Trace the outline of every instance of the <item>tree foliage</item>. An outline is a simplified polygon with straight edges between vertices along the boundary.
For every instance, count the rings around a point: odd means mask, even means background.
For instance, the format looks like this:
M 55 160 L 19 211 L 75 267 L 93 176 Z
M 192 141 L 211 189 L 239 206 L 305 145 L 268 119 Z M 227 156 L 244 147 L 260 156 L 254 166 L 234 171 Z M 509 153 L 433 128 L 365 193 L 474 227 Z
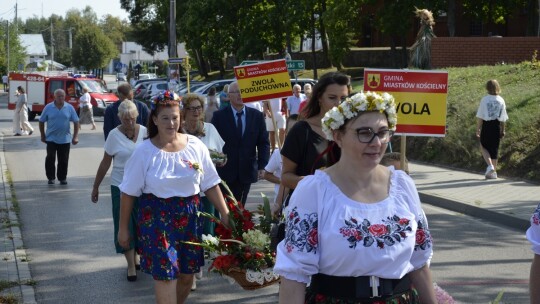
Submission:
M 8 21 L 4 20 L 0 20 L 0 71 L 1 75 L 5 74 L 9 71 L 14 71 L 18 70 L 18 65 L 24 63 L 25 54 L 26 50 L 22 46 L 19 39 L 17 27 L 16 27 L 10 22 L 8 27 Z M 9 68 L 8 65 L 8 53 L 7 55 L 8 49 L 7 45 L 8 39 L 9 35 Z
M 79 30 L 75 36 L 74 40 L 74 44 L 72 52 L 73 56 L 73 62 L 75 66 L 85 67 L 87 69 L 101 68 L 107 65 L 110 61 L 112 59 L 117 56 L 118 52 L 114 44 L 101 30 L 98 26 L 86 26 Z

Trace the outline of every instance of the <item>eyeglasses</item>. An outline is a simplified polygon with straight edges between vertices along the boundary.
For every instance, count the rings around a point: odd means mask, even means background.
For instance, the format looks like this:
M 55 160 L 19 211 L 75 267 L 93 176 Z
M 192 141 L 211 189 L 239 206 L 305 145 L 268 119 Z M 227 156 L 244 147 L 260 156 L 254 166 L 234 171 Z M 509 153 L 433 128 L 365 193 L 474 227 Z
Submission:
M 355 130 L 357 135 L 358 140 L 362 143 L 366 143 L 368 144 L 370 143 L 377 137 L 382 144 L 385 144 L 389 142 L 394 133 L 394 131 L 388 130 L 382 130 L 378 132 L 374 132 L 373 129 L 369 128 L 359 128 Z
M 201 106 L 198 106 L 194 107 L 186 107 L 185 109 L 193 112 L 198 111 L 202 111 L 202 107 Z

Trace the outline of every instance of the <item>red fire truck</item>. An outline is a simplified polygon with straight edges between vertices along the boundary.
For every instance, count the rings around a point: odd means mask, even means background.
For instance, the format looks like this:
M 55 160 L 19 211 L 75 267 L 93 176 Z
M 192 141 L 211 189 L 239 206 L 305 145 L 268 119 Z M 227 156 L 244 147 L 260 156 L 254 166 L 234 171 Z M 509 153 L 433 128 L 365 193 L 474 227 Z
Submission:
M 30 73 L 9 73 L 9 83 L 11 90 L 9 90 L 8 109 L 14 110 L 17 101 L 16 88 L 20 86 L 25 89 L 27 95 L 29 116 L 29 120 L 33 120 L 38 115 L 40 115 L 45 105 L 54 101 L 54 91 L 58 89 L 63 89 L 66 93 L 66 101 L 72 105 L 79 113 L 79 99 L 83 93 L 83 87 L 88 87 L 91 98 L 91 102 L 93 106 L 93 112 L 95 116 L 103 116 L 106 107 L 110 104 L 119 101 L 118 97 L 114 94 L 108 91 L 104 82 L 94 77 L 75 75 L 65 72 L 34 72 Z

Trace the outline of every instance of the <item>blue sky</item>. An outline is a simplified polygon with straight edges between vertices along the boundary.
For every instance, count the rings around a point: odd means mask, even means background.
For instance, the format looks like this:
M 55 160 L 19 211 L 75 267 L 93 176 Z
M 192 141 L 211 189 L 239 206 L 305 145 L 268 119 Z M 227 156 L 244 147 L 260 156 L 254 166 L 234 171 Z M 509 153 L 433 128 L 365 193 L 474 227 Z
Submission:
M 70 0 L 1 0 L 2 4 L 0 7 L 0 19 L 7 20 L 13 19 L 15 15 L 14 8 L 16 3 L 18 3 L 18 17 L 24 20 L 33 16 L 49 18 L 48 17 L 53 14 L 64 16 L 67 10 L 74 8 L 81 10 L 88 5 L 92 7 L 92 8 L 99 18 L 107 14 L 119 17 L 122 19 L 127 19 L 128 15 L 126 11 L 120 8 L 120 0 L 80 0 L 76 1 Z

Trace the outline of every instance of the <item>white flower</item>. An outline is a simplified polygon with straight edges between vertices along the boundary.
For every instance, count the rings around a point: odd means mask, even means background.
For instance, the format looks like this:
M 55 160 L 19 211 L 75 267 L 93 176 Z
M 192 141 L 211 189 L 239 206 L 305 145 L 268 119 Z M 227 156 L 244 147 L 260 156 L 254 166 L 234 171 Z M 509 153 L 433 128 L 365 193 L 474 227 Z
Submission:
M 334 107 L 325 114 L 321 121 L 322 123 L 322 131 L 324 132 L 326 139 L 333 140 L 333 130 L 337 130 L 344 124 L 346 120 L 350 119 L 356 116 L 361 112 L 370 111 L 378 111 L 382 113 L 385 112 L 388 119 L 389 129 L 395 130 L 397 122 L 397 115 L 393 96 L 387 93 L 378 94 L 377 92 L 365 92 L 367 93 L 362 92 L 355 94 L 341 103 L 338 107 Z
M 257 250 L 262 251 L 270 244 L 270 239 L 268 235 L 259 230 L 247 230 L 249 231 L 243 233 L 242 236 L 246 244 L 253 248 Z
M 211 235 L 207 235 L 203 234 L 202 237 L 203 244 L 204 243 L 206 243 L 217 246 L 218 244 L 219 246 L 219 240 L 215 237 Z

